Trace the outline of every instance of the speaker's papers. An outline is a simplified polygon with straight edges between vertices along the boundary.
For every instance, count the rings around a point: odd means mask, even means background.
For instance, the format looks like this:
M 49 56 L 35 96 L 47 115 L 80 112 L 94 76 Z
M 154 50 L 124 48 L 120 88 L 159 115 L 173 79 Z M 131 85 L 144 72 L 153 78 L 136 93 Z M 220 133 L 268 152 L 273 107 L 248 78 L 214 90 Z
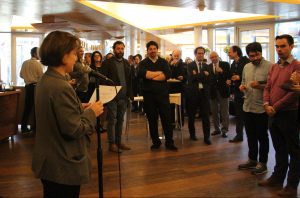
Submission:
M 114 99 L 115 97 L 122 87 L 123 86 L 108 86 L 100 85 L 99 88 L 99 95 L 100 100 L 102 103 L 103 104 L 107 103 Z M 96 102 L 96 88 L 95 90 L 89 101 L 91 103 Z

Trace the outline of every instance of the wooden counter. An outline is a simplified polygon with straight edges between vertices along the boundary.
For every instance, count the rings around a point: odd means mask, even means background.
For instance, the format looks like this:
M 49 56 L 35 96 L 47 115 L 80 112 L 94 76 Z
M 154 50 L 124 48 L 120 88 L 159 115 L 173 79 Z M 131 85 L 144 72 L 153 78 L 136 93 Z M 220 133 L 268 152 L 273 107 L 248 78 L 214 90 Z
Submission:
M 0 140 L 2 140 L 8 137 L 12 136 L 17 133 L 18 128 L 17 127 L 17 120 L 18 110 L 19 98 L 21 91 L 19 90 L 15 90 L 17 91 L 12 91 L 0 92 Z

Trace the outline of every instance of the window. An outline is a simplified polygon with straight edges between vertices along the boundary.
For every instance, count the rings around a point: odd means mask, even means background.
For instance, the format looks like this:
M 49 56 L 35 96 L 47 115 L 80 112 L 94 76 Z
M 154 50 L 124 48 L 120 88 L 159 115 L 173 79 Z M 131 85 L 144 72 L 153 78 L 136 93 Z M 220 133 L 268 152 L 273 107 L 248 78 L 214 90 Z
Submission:
M 242 49 L 243 53 L 243 55 L 247 56 L 245 48 L 248 44 L 254 42 L 259 42 L 262 46 L 262 55 L 266 60 L 270 60 L 269 39 L 270 29 L 257 29 L 255 30 L 249 30 L 241 31 L 240 34 L 240 38 L 241 38 L 240 42 L 241 42 L 240 48 Z
M 33 47 L 39 47 L 40 45 L 40 38 L 36 37 L 17 37 L 16 40 L 16 81 L 17 85 L 23 85 L 25 84 L 24 81 L 19 75 L 22 65 L 23 62 L 31 58 L 31 56 L 30 52 Z
M 9 33 L 0 33 L 0 80 L 7 83 L 11 81 L 11 34 Z
M 230 46 L 234 45 L 234 27 L 231 27 L 227 28 L 219 28 L 215 29 L 215 48 L 214 50 L 219 54 L 220 58 L 224 61 L 229 61 L 229 59 L 227 53 L 224 52 L 224 48 L 228 47 L 226 46 Z
M 189 31 L 191 32 L 186 32 L 183 34 L 188 34 L 190 38 L 190 43 L 188 44 L 184 44 L 180 45 L 182 52 L 182 59 L 183 61 L 188 57 L 192 59 L 194 59 L 194 51 L 195 47 L 194 42 L 194 31 Z M 202 30 L 202 36 L 201 41 L 202 39 L 202 46 L 205 48 L 209 47 L 208 46 L 208 31 L 206 30 Z M 183 38 L 177 37 L 177 39 L 183 40 Z
M 289 35 L 293 36 L 294 40 L 294 48 L 292 52 L 293 56 L 297 59 L 299 60 L 300 58 L 300 21 L 296 21 L 294 22 L 290 22 L 280 23 L 276 24 L 275 29 L 276 34 L 275 35 L 289 34 Z M 278 57 L 276 51 L 275 54 L 275 60 L 278 60 Z

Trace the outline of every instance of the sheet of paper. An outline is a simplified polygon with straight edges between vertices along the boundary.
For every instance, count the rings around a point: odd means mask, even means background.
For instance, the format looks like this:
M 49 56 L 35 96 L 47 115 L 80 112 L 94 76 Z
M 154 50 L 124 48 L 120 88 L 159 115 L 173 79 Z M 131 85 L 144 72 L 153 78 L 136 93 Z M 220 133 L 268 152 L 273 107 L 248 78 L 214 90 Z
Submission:
M 107 103 L 115 98 L 115 97 L 122 87 L 123 86 L 116 86 L 116 89 L 115 86 L 110 86 L 100 85 L 99 88 L 99 93 L 100 91 L 99 97 L 100 95 L 100 100 L 103 104 Z M 96 88 L 92 96 L 91 97 L 89 102 L 91 103 L 96 102 Z

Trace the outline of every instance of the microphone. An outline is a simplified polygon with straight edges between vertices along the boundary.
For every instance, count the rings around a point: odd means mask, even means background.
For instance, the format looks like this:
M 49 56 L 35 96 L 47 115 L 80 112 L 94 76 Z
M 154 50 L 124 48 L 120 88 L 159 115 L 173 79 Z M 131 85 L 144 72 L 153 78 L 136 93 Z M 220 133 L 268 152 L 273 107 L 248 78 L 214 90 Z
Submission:
M 103 80 L 107 82 L 109 82 L 114 85 L 114 83 L 111 79 L 100 73 L 94 70 L 91 70 L 90 73 L 90 75 L 96 78 Z

